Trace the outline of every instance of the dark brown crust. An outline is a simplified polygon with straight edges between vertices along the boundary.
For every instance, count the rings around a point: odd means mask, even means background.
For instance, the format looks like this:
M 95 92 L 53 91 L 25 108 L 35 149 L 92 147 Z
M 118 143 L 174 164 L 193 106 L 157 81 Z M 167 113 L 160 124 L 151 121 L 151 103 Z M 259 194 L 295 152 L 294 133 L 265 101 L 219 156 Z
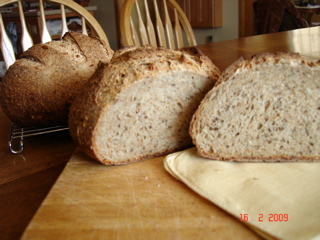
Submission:
M 209 155 L 204 153 L 201 149 L 198 149 L 198 153 L 200 157 L 201 156 L 205 158 L 213 160 L 226 161 L 237 162 L 248 163 L 253 162 L 257 163 L 262 162 L 318 162 L 320 161 L 320 157 L 319 156 L 315 156 L 315 158 L 309 159 L 311 158 L 299 157 L 300 158 L 294 157 L 276 156 L 268 158 L 264 157 L 258 158 L 251 158 L 247 157 L 245 158 L 237 157 L 233 157 L 227 158 L 227 159 L 222 157 Z
M 69 106 L 75 96 L 94 72 L 100 60 L 107 63 L 113 55 L 113 51 L 107 47 L 103 41 L 94 37 L 92 38 L 82 34 L 70 32 L 65 35 L 63 40 L 50 42 L 43 44 L 37 44 L 32 47 L 22 54 L 20 58 L 9 68 L 3 79 L 0 91 L 0 102 L 3 110 L 6 114 L 14 123 L 25 126 L 45 126 L 67 124 Z M 77 61 L 77 58 L 86 59 L 80 65 Z M 80 54 L 76 55 L 77 51 Z
M 124 164 L 139 162 L 147 159 L 159 157 L 164 156 L 177 151 L 181 151 L 186 149 L 190 147 L 191 147 L 191 145 L 188 147 L 180 148 L 176 148 L 168 149 L 164 151 L 156 153 L 156 154 L 141 156 L 139 158 L 131 159 L 126 160 L 128 161 L 116 162 L 112 162 L 107 159 L 98 160 L 101 161 L 103 164 L 108 165 L 115 165 L 113 166 L 120 165 L 126 165 Z M 96 157 L 97 156 L 93 157 L 96 158 Z
M 238 70 L 244 68 L 248 69 L 252 68 L 252 65 L 260 64 L 267 61 L 269 62 L 276 63 L 280 61 L 284 61 L 288 60 L 293 61 L 299 61 L 306 64 L 312 65 L 319 64 L 320 60 L 318 62 L 314 63 L 305 61 L 298 53 L 286 52 L 278 52 L 270 53 L 272 52 L 268 52 L 266 53 L 262 53 L 253 55 L 249 60 L 246 60 L 242 57 L 241 57 L 227 68 L 221 75 L 220 79 L 218 81 L 215 86 L 217 86 L 223 82 L 223 81 L 227 81 L 230 77 L 232 75 Z
M 70 110 L 68 122 L 70 134 L 77 146 L 80 146 L 82 151 L 92 158 L 97 158 L 94 152 L 91 147 L 92 145 L 92 134 L 94 126 L 97 124 L 98 119 L 91 116 L 97 116 L 103 109 L 104 105 L 100 103 L 95 100 L 95 96 L 97 95 L 97 91 L 100 87 L 100 80 L 103 76 L 108 66 L 106 63 L 100 62 L 99 66 L 95 72 L 86 84 L 79 95 L 75 99 L 73 104 L 71 105 Z M 93 105 L 87 106 L 89 101 Z M 87 114 L 82 114 L 85 110 Z

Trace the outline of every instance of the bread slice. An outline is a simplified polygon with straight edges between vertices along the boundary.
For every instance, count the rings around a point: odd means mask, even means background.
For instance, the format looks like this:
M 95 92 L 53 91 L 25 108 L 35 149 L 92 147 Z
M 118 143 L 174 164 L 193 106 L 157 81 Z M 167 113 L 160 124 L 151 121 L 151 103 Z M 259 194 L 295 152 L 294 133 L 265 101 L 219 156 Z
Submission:
M 0 95 L 0 102 L 3 110 L 10 119 L 15 123 L 24 126 L 49 126 L 54 125 L 67 124 L 67 120 L 70 103 L 86 82 L 94 73 L 98 65 L 99 61 L 109 62 L 112 57 L 114 52 L 101 40 L 95 37 L 90 37 L 80 33 L 70 32 L 65 34 L 62 40 L 53 41 L 42 44 L 37 44 L 25 51 L 20 57 L 8 70 L 5 75 L 1 84 Z
M 221 160 L 227 160 L 243 162 L 266 162 L 289 161 L 311 161 L 320 159 L 320 62 L 313 63 L 303 60 L 299 54 L 289 53 L 266 53 L 257 55 L 246 61 L 241 59 L 228 68 L 222 75 L 216 85 L 206 96 L 193 117 L 190 127 L 190 133 L 200 155 L 206 158 Z
M 183 149 L 193 144 L 188 131 L 191 118 L 205 94 L 211 89 L 220 75 L 220 71 L 211 61 L 195 48 L 175 50 L 145 46 L 146 47 L 122 49 L 115 53 L 114 57 L 107 66 L 102 64 L 91 80 L 86 85 L 83 90 L 76 98 L 70 108 L 69 121 L 69 129 L 71 135 L 79 147 L 89 156 L 105 164 L 118 165 L 132 162 L 173 152 L 178 149 Z

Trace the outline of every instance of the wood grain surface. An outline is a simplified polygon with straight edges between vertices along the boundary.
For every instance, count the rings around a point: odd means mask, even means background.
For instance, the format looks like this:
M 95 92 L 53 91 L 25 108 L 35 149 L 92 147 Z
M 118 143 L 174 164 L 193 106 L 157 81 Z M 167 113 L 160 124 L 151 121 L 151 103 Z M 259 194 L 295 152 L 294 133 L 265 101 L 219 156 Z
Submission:
M 210 58 L 223 72 L 228 66 L 241 57 L 247 59 L 256 54 L 266 52 L 274 52 L 283 51 L 300 53 L 303 58 L 310 61 L 318 61 L 320 58 L 320 27 L 310 27 L 312 28 L 307 28 L 290 31 L 260 35 L 213 43 L 196 46 L 200 50 Z
M 21 235 L 53 185 L 63 169 L 66 163 L 70 158 L 75 149 L 75 145 L 72 141 L 68 131 L 27 138 L 24 139 L 25 148 L 22 154 L 16 155 L 10 152 L 8 144 L 10 126 L 10 122 L 0 108 L 0 171 L 0 240 L 11 240 L 20 239 Z
M 104 166 L 84 155 L 81 151 L 77 151 L 72 157 L 54 186 L 25 232 L 22 239 L 152 239 L 261 239 L 239 221 L 195 193 L 166 172 L 163 165 L 163 157 L 151 159 L 137 163 L 120 166 Z
M 10 126 L 10 122 L 0 109 L 0 166 L 1 170 L 0 177 L 0 236 L 1 240 L 11 239 L 10 240 L 20 239 L 21 235 L 43 201 L 63 169 L 66 163 L 70 158 L 75 149 L 75 146 L 67 132 L 44 135 L 25 139 L 25 149 L 21 155 L 15 155 L 10 153 L 8 145 L 8 138 Z M 298 52 L 307 59 L 315 61 L 320 59 L 320 27 L 308 28 L 278 33 L 255 36 L 197 46 L 205 54 L 222 70 L 226 68 L 240 57 L 248 58 L 255 54 L 263 52 L 285 51 Z M 189 193 L 192 199 L 199 203 L 212 206 L 211 204 L 193 194 Z M 159 166 L 161 161 L 157 160 L 149 160 L 144 163 L 137 163 L 143 166 L 154 162 Z M 175 184 L 173 191 L 180 186 L 184 186 L 167 175 Z M 212 209 L 211 211 L 217 211 L 219 216 L 229 216 L 223 212 Z M 31 229 L 32 224 L 30 224 L 28 232 L 35 231 L 35 228 Z M 226 232 L 227 227 L 217 224 Z M 49 227 L 48 225 L 42 232 L 44 235 Z M 233 219 L 238 227 L 243 226 Z M 155 187 L 150 194 L 159 188 Z M 216 228 L 212 227 L 212 232 L 216 231 Z M 180 189 L 179 191 L 190 191 Z M 158 201 L 163 201 L 162 197 Z M 77 179 L 81 179 L 80 175 Z M 158 205 L 155 201 L 154 205 Z

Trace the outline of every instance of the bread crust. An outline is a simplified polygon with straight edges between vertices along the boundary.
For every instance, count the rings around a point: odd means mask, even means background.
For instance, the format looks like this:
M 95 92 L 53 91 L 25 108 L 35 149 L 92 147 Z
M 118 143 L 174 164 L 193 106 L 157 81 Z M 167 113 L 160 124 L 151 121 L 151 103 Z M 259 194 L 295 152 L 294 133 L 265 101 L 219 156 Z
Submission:
M 101 64 L 98 70 L 72 104 L 69 116 L 69 127 L 70 133 L 77 145 L 89 156 L 105 164 L 111 164 L 116 165 L 139 161 L 147 158 L 159 156 L 173 151 L 176 149 L 165 149 L 155 154 L 143 154 L 134 158 L 116 161 L 111 161 L 105 156 L 99 156 L 98 149 L 103 146 L 98 146 L 94 140 L 96 133 L 96 127 L 109 110 L 119 99 L 120 94 L 129 89 L 133 84 L 146 79 L 151 79 L 163 74 L 175 72 L 179 72 L 183 73 L 192 72 L 208 77 L 211 89 L 214 84 L 220 75 L 220 71 L 210 60 L 195 48 L 190 49 L 172 50 L 161 48 L 154 48 L 150 46 L 145 46 L 140 48 L 132 47 L 121 49 L 115 53 L 113 59 L 107 64 Z
M 317 72 L 319 74 L 314 73 L 313 76 L 319 76 L 320 70 L 320 60 L 316 62 L 309 62 L 303 59 L 298 53 L 277 52 L 275 53 L 263 53 L 252 56 L 252 58 L 248 60 L 241 58 L 228 67 L 221 75 L 215 86 L 205 97 L 192 118 L 189 131 L 194 143 L 197 147 L 199 155 L 209 159 L 225 161 L 248 162 L 305 162 L 320 161 L 320 149 L 314 149 L 314 151 L 318 153 L 317 155 L 307 156 L 302 155 L 296 156 L 287 154 L 263 155 L 262 154 L 258 156 L 252 153 L 252 157 L 245 154 L 231 155 L 217 151 L 216 144 L 219 139 L 212 139 L 211 146 L 205 146 L 200 136 L 202 131 L 198 126 L 206 126 L 211 129 L 217 128 L 216 124 L 211 125 L 210 126 L 206 115 L 206 120 L 202 113 L 209 107 L 209 102 L 212 102 L 210 106 L 213 108 L 221 108 L 220 113 L 223 117 L 225 113 L 223 110 L 224 106 L 218 105 L 216 102 L 220 95 L 216 95 L 216 93 L 225 91 L 222 85 L 229 81 L 236 85 L 237 83 L 238 73 L 246 73 L 248 77 L 252 72 L 250 71 L 258 71 L 259 68 L 271 69 L 269 70 L 260 70 L 265 72 L 270 71 L 270 75 L 273 66 L 279 65 L 283 65 L 293 69 L 298 72 L 301 71 L 298 66 L 304 66 L 308 69 L 305 73 L 305 79 L 308 79 L 312 71 Z M 318 109 L 314 111 L 319 111 L 320 107 L 319 96 L 314 96 L 318 102 Z M 318 82 L 316 89 L 319 89 L 319 78 L 315 77 L 312 81 Z M 232 120 L 222 118 L 218 120 L 230 123 Z M 267 81 L 263 78 L 256 79 L 256 82 L 261 81 Z M 277 80 L 280 85 L 284 80 L 280 78 Z M 319 117 L 318 120 L 318 128 L 318 132 L 320 129 Z M 273 74 L 272 76 L 277 79 L 277 74 Z M 232 119 L 237 119 L 237 115 L 234 115 Z M 232 134 L 229 132 L 224 132 L 225 135 Z M 316 144 L 319 145 L 319 140 L 315 140 Z M 320 135 L 319 131 L 315 136 Z M 294 121 L 294 120 L 287 116 L 290 120 Z M 297 98 L 295 102 L 300 101 Z M 248 88 L 248 92 L 252 91 Z M 247 141 L 251 141 L 251 139 L 247 139 Z M 208 148 L 212 148 L 209 152 Z M 249 100 L 248 105 L 251 104 Z
M 67 119 L 69 110 L 69 106 L 75 96 L 94 72 L 98 65 L 99 61 L 108 62 L 113 55 L 113 51 L 101 40 L 95 37 L 89 37 L 80 33 L 70 32 L 65 34 L 62 40 L 54 41 L 42 44 L 37 44 L 32 47 L 23 53 L 15 63 L 9 68 L 4 77 L 0 87 L 0 102 L 3 110 L 8 117 L 16 124 L 24 126 L 40 126 L 63 125 L 67 124 Z

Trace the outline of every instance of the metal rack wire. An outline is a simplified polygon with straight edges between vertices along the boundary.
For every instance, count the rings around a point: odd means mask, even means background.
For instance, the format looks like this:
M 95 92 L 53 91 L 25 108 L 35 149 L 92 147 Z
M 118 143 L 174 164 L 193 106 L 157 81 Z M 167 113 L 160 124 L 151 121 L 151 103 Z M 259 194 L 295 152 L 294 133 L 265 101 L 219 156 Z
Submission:
M 21 154 L 24 148 L 24 142 L 23 144 L 24 137 L 28 137 L 38 135 L 55 132 L 66 130 L 68 130 L 68 126 L 66 125 L 47 127 L 40 128 L 30 127 L 24 127 L 18 126 L 12 123 L 10 131 L 9 142 L 8 140 L 10 151 L 14 154 Z M 18 145 L 18 149 L 14 149 L 13 142 L 15 139 L 19 139 Z

